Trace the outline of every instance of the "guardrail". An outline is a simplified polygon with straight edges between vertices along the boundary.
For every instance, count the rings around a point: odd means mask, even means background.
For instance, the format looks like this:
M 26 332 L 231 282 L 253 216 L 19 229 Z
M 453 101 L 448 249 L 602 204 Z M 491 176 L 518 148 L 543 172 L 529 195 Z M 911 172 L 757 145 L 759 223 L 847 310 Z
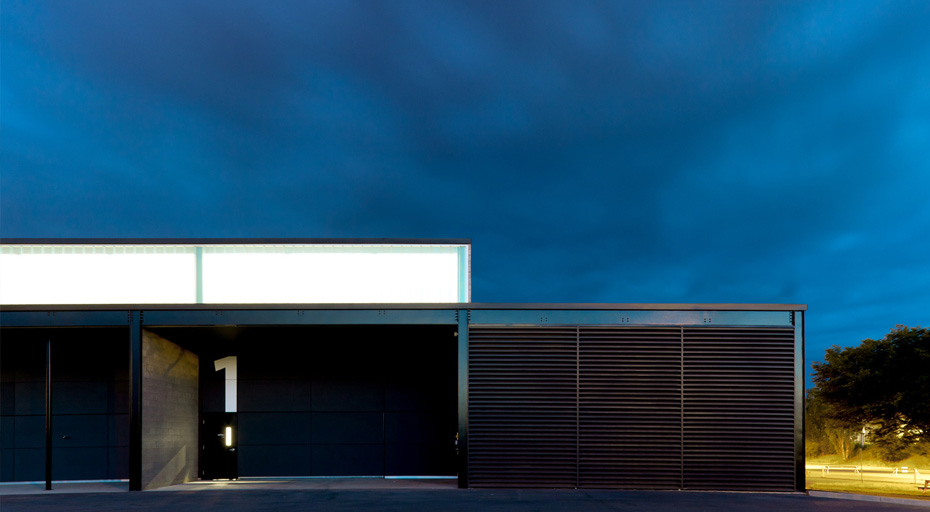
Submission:
M 922 472 L 916 468 L 906 467 L 884 467 L 849 465 L 806 465 L 808 475 L 813 471 L 819 470 L 821 478 L 842 479 L 856 478 L 861 481 L 896 483 L 920 483 L 930 477 L 930 472 Z
M 837 470 L 846 470 L 850 469 L 854 470 L 856 474 L 860 474 L 862 468 L 860 466 L 852 465 L 824 465 L 822 469 L 822 475 L 824 476 L 829 475 L 830 469 Z

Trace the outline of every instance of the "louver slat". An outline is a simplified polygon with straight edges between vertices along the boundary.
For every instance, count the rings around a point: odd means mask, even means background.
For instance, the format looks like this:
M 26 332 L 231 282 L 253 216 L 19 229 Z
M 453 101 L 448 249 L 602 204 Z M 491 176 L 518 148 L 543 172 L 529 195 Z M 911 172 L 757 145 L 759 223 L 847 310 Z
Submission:
M 684 387 L 683 440 L 684 451 L 683 486 L 688 489 L 792 491 L 795 487 L 794 432 L 794 330 L 790 328 L 684 328 L 683 362 Z
M 679 489 L 681 480 L 681 328 L 582 328 L 580 332 L 580 444 L 579 487 L 594 488 Z
M 472 327 L 469 331 L 468 479 L 471 487 L 517 487 L 574 488 L 577 482 L 577 328 L 496 328 Z

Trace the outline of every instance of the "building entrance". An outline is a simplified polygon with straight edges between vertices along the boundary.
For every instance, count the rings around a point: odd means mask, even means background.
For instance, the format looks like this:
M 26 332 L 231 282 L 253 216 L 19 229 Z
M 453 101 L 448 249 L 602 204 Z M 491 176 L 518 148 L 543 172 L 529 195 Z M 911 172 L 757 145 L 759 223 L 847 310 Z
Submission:
M 202 449 L 200 461 L 201 467 L 202 479 L 206 480 L 225 479 L 238 479 L 238 469 L 237 446 L 238 429 L 236 413 L 205 413 L 202 417 L 202 427 L 201 431 Z
M 455 326 L 390 325 L 386 326 L 341 325 L 286 327 L 229 327 L 206 329 L 158 329 L 162 335 L 178 339 L 198 339 L 195 347 L 200 356 L 202 479 L 262 476 L 456 476 L 457 388 L 457 342 Z M 236 359 L 235 414 L 229 413 L 229 367 L 220 372 L 216 362 Z M 228 426 L 232 426 L 231 446 L 223 435 Z

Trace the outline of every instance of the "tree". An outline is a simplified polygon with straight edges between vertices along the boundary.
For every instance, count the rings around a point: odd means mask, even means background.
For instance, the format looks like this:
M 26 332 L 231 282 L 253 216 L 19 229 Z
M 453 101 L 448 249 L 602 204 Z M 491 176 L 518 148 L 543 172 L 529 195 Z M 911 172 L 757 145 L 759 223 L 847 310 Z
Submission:
M 805 441 L 807 456 L 814 457 L 827 453 L 834 453 L 846 460 L 853 454 L 853 449 L 860 426 L 846 423 L 833 417 L 830 405 L 822 397 L 818 389 L 814 388 L 808 392 L 805 403 Z
M 930 329 L 912 328 L 898 326 L 881 340 L 866 339 L 857 347 L 841 348 L 835 345 L 826 351 L 824 363 L 815 362 L 813 379 L 819 395 L 827 405 L 826 415 L 844 425 L 870 425 L 878 444 L 897 442 L 913 443 L 930 436 Z

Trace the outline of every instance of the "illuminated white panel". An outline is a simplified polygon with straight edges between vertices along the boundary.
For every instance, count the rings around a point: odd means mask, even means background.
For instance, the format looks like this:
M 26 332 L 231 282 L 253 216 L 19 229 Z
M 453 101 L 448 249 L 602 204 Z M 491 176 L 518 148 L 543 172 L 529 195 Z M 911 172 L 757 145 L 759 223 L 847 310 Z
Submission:
M 205 247 L 203 255 L 203 303 L 433 303 L 467 301 L 467 295 L 460 294 L 460 286 L 467 290 L 467 279 L 460 268 L 459 252 L 465 246 L 425 245 L 402 246 L 382 245 L 361 246 L 357 245 L 260 246 Z
M 401 303 L 452 303 L 469 301 L 469 245 L 311 244 L 95 245 L 11 245 L 0 245 L 0 304 L 204 304 Z
M 0 304 L 127 304 L 190 303 L 196 300 L 196 260 L 194 247 L 76 245 L 72 246 L 11 246 L 2 246 L 0 253 Z

